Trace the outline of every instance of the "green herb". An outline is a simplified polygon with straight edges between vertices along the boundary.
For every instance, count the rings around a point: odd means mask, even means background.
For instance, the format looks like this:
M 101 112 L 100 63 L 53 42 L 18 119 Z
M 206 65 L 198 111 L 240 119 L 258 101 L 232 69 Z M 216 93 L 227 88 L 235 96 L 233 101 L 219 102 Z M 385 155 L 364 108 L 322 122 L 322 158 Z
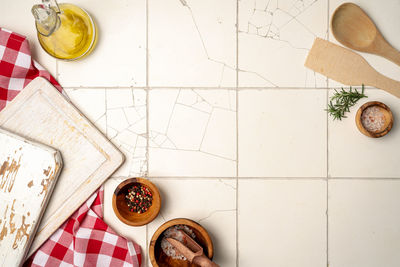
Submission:
M 330 102 L 328 105 L 328 109 L 325 110 L 334 118 L 332 119 L 337 120 L 336 119 L 340 120 L 343 118 L 347 118 L 345 115 L 346 112 L 350 112 L 350 107 L 352 107 L 356 102 L 362 98 L 367 98 L 367 97 L 364 93 L 364 85 L 362 85 L 362 88 L 361 93 L 356 89 L 353 90 L 351 86 L 350 87 L 349 91 L 347 91 L 342 88 L 340 92 L 335 89 L 335 94 L 330 98 Z

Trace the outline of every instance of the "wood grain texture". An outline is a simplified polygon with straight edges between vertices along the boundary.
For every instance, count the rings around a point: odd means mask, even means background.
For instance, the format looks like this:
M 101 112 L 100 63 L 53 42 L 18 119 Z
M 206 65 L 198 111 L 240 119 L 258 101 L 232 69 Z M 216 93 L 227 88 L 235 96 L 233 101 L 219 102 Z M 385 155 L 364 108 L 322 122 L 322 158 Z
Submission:
M 149 223 L 155 219 L 159 213 L 161 206 L 161 197 L 159 192 L 157 188 L 153 183 L 146 179 L 140 178 L 131 178 L 124 181 L 118 185 L 114 192 L 112 202 L 113 209 L 116 215 L 120 220 L 126 224 L 133 226 L 141 226 Z M 153 197 L 152 204 L 149 209 L 145 212 L 140 214 L 135 212 L 131 212 L 126 202 L 126 198 L 125 197 L 128 193 L 128 189 L 136 184 L 141 184 L 147 187 L 151 192 Z
M 61 157 L 59 152 L 51 148 L 22 138 L 6 131 L 0 129 L 0 230 L 0 266 L 19 266 L 23 263 L 25 256 L 28 251 L 46 206 L 48 200 L 53 190 L 60 172 L 62 165 Z
M 117 149 L 69 102 L 46 80 L 42 78 L 35 78 L 0 114 L 0 126 L 13 131 L 18 134 L 41 142 L 57 149 L 61 152 L 65 164 L 54 192 L 42 220 L 29 254 L 30 255 L 49 237 L 56 231 L 59 227 L 125 160 L 121 152 Z
M 164 231 L 173 226 L 178 225 L 187 225 L 193 231 L 196 236 L 195 241 L 203 248 L 204 254 L 210 259 L 212 259 L 214 254 L 214 250 L 212 241 L 207 231 L 199 224 L 189 219 L 182 218 L 178 218 L 169 221 L 160 226 L 157 230 L 153 235 L 149 247 L 149 256 L 153 267 L 168 267 L 172 266 L 177 267 L 196 267 L 197 265 L 188 261 L 181 260 L 170 257 L 166 255 L 163 251 L 161 247 L 161 240 L 162 240 Z
M 376 138 L 382 137 L 386 135 L 392 129 L 394 118 L 393 120 L 393 115 L 389 107 L 383 103 L 378 101 L 372 101 L 364 104 L 359 108 L 356 114 L 355 119 L 357 127 L 358 128 L 360 132 L 369 137 Z M 385 117 L 385 123 L 381 131 L 375 132 L 371 132 L 367 130 L 364 126 L 362 122 L 362 115 L 365 110 L 369 107 L 373 107 L 371 106 L 377 106 Z
M 349 48 L 360 51 L 375 54 L 384 57 L 396 64 L 400 65 L 400 52 L 391 46 L 384 38 L 374 23 L 366 13 L 357 5 L 353 3 L 344 3 L 337 8 L 332 16 L 331 27 L 333 34 L 338 41 Z
M 305 66 L 332 79 L 347 85 L 362 85 L 373 86 L 384 90 L 399 98 L 400 98 L 400 82 L 391 79 L 379 73 L 373 68 L 368 63 L 362 56 L 348 49 L 319 38 L 316 38 L 306 60 Z

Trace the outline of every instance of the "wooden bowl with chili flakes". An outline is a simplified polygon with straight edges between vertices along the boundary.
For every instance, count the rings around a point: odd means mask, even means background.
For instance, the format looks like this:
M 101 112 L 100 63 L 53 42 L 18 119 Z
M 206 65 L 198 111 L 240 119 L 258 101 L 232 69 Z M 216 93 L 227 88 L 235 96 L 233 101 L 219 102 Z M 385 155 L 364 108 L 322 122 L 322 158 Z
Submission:
M 177 259 L 167 255 L 162 247 L 162 241 L 164 237 L 164 234 L 167 230 L 177 226 L 181 226 L 188 227 L 191 233 L 195 235 L 191 237 L 203 248 L 204 253 L 208 258 L 212 259 L 214 254 L 214 249 L 212 240 L 208 232 L 201 225 L 194 221 L 189 219 L 183 218 L 177 218 L 166 222 L 158 228 L 152 237 L 150 242 L 149 249 L 149 257 L 153 267 L 197 267 L 198 265 L 191 263 L 187 260 Z
M 376 138 L 382 137 L 388 133 L 392 129 L 393 123 L 393 115 L 389 107 L 383 103 L 378 101 L 372 101 L 364 104 L 358 109 L 355 119 L 357 127 L 361 133 L 369 137 Z
M 114 192 L 112 202 L 113 209 L 116 215 L 120 220 L 126 224 L 133 226 L 140 226 L 148 224 L 156 218 L 160 210 L 161 206 L 161 197 L 159 192 L 157 188 L 153 183 L 146 179 L 140 178 L 129 178 L 118 185 Z M 143 188 L 145 192 L 150 192 L 151 198 L 152 196 L 151 205 L 144 211 L 139 212 L 133 210 L 132 206 L 129 206 L 128 203 L 131 204 L 128 198 L 130 190 L 135 187 L 135 191 L 138 188 Z M 147 187 L 148 191 L 146 189 Z

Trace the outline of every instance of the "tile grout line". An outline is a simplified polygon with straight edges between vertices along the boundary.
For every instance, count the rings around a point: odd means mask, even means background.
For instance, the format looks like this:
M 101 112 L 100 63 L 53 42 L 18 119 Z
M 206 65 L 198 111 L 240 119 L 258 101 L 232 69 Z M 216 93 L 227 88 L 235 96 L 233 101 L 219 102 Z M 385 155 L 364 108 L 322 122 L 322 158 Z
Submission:
M 304 90 L 335 89 L 339 89 L 343 87 L 338 86 L 329 88 L 325 87 L 231 87 L 212 87 L 206 86 L 202 87 L 188 86 L 179 87 L 167 86 L 161 87 L 163 86 L 103 86 L 63 86 L 63 88 L 68 90 L 91 89 L 95 90 L 96 89 L 132 89 L 136 90 L 140 89 L 147 90 L 157 90 L 161 89 L 168 90 L 168 89 L 175 90 L 179 89 L 186 90 L 193 90 L 191 89 L 200 90 L 235 90 L 239 91 L 256 90 Z M 380 89 L 369 87 L 364 87 L 368 90 L 380 90 Z
M 216 176 L 212 177 L 202 176 L 146 176 L 147 179 L 160 180 L 218 180 L 222 179 L 229 180 L 234 180 L 238 179 L 239 181 L 243 180 L 244 181 L 252 180 L 269 181 L 267 180 L 274 181 L 296 181 L 294 180 L 301 181 L 318 181 L 316 180 L 325 181 L 336 181 L 340 180 L 351 181 L 358 181 L 356 180 L 365 181 L 395 181 L 400 182 L 400 178 L 390 177 L 332 177 L 327 179 L 326 177 L 226 177 Z M 127 177 L 113 176 L 110 178 L 119 179 L 125 178 Z
M 239 154 L 239 116 L 238 118 L 239 112 L 239 92 L 238 88 L 239 84 L 239 70 L 238 72 L 239 66 L 239 37 L 238 39 L 239 33 L 238 29 L 239 17 L 239 0 L 237 0 L 236 3 L 236 267 L 239 267 L 239 220 L 238 216 L 239 211 L 238 207 L 239 207 Z
M 327 111 L 326 113 L 326 143 L 327 147 L 326 156 L 326 206 L 326 263 L 327 267 L 329 267 L 329 115 Z M 330 28 L 330 13 L 329 15 L 330 7 L 330 0 L 327 0 L 327 39 L 329 42 L 330 36 L 329 32 Z M 326 108 L 329 102 L 329 79 L 327 76 L 326 81 L 327 86 L 326 93 Z
M 149 91 L 145 89 L 146 93 L 146 175 L 148 178 L 149 168 Z M 146 0 L 146 89 L 148 89 L 149 81 L 149 59 L 148 61 L 149 56 L 148 49 L 148 1 L 150 0 Z
M 149 15 L 149 0 L 146 0 L 146 91 L 146 144 L 146 177 L 148 177 L 149 171 L 149 135 L 150 137 L 149 130 L 149 90 L 147 90 L 149 86 L 149 50 L 148 39 L 149 25 L 148 21 Z M 145 248 L 146 254 L 144 266 L 148 266 L 149 259 L 149 254 L 147 250 L 148 244 L 149 243 L 148 236 L 148 226 L 147 223 L 145 227 L 146 231 L 146 236 L 145 240 L 146 240 Z
M 146 88 L 150 87 L 149 86 L 149 51 L 148 38 L 148 30 L 149 26 L 148 19 L 149 15 L 148 8 L 149 6 L 148 1 L 150 0 L 146 0 Z
M 326 164 L 326 255 L 327 267 L 329 267 L 329 116 L 327 112 L 326 116 L 327 120 L 326 130 L 327 130 L 326 142 L 327 146 L 326 159 L 327 160 Z M 328 104 L 329 98 L 329 91 L 327 88 L 326 99 L 327 103 L 325 104 Z
M 380 181 L 391 180 L 400 182 L 400 177 L 331 177 L 327 178 L 326 176 L 322 177 L 264 177 L 244 177 L 214 176 L 148 176 L 145 178 L 152 179 L 178 180 L 186 179 L 190 179 L 195 180 L 199 179 L 208 180 L 216 180 L 221 179 L 234 180 L 238 179 L 239 181 L 242 180 L 289 180 L 287 181 L 296 180 L 321 180 L 325 181 L 334 180 L 349 180 Z
M 371 181 L 391 181 L 389 180 L 396 181 L 400 181 L 400 177 L 331 177 L 327 179 L 330 180 L 343 180 L 352 181 L 356 180 Z
M 150 91 L 146 90 L 146 171 L 145 176 L 148 180 L 149 178 L 148 174 L 149 172 L 149 92 Z M 145 227 L 146 229 L 146 242 L 145 246 L 146 246 L 145 250 L 147 251 L 145 259 L 146 263 L 145 262 L 144 266 L 148 266 L 148 257 L 149 257 L 147 249 L 149 240 L 148 239 L 148 226 L 147 223 Z

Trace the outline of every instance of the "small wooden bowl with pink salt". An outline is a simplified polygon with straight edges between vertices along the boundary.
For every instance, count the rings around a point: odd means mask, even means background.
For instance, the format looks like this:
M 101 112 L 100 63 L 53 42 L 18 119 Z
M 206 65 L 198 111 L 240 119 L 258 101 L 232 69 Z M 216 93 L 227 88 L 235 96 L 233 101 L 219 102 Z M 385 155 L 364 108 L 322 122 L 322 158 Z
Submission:
M 368 102 L 362 105 L 358 110 L 355 118 L 356 124 L 360 132 L 369 137 L 376 138 L 381 137 L 387 134 L 391 129 L 393 125 L 393 115 L 389 107 L 383 103 L 376 101 L 371 101 L 373 102 Z
M 169 221 L 160 226 L 153 235 L 149 247 L 149 257 L 153 267 L 197 267 L 198 265 L 191 263 L 180 255 L 173 246 L 168 243 L 165 239 L 167 237 L 171 237 L 182 242 L 182 241 L 176 231 L 180 229 L 184 231 L 202 247 L 205 255 L 211 259 L 213 258 L 214 252 L 213 243 L 207 231 L 199 224 L 189 219 L 183 218 L 177 218 Z

